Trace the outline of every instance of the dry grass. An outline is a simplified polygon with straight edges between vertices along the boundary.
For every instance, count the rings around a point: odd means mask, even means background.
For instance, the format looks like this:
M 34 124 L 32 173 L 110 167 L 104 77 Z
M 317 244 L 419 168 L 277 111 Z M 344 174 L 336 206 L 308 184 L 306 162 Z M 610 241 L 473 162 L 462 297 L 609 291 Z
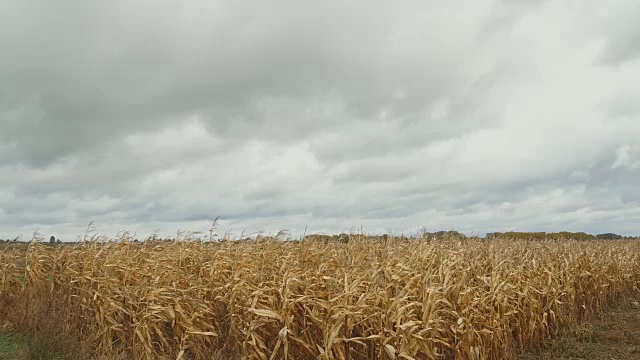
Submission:
M 636 360 L 640 358 L 640 309 L 640 292 L 624 298 L 617 301 L 589 322 L 582 325 L 577 333 L 572 336 L 561 336 L 554 340 L 550 346 L 542 351 L 532 352 L 521 358 L 521 360 L 580 360 L 597 359 L 620 360 Z
M 315 241 L 287 242 L 273 240 L 209 243 L 189 241 L 140 244 L 128 242 L 103 244 L 92 242 L 71 246 L 51 247 L 33 242 L 27 251 L 10 250 L 0 251 L 0 315 L 27 329 L 37 329 L 46 317 L 59 334 L 75 334 L 79 353 L 137 359 L 508 359 L 517 357 L 522 351 L 548 342 L 560 331 L 574 331 L 583 321 L 619 297 L 637 290 L 640 284 L 640 242 L 631 240 L 576 242 L 492 241 L 478 240 L 458 241 L 380 240 L 352 237 L 348 243 Z

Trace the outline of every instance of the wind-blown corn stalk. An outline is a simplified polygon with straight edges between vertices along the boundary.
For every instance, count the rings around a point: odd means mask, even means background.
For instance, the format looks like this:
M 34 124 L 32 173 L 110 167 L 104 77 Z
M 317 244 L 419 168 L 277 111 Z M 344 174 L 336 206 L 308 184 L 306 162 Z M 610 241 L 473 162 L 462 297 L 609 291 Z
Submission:
M 620 241 L 558 242 L 469 240 L 465 242 L 404 240 L 377 241 L 361 237 L 342 243 L 316 241 L 286 242 L 273 240 L 212 243 L 200 242 L 104 243 L 90 242 L 72 246 L 51 247 L 34 242 L 26 253 L 0 251 L 0 300 L 12 299 L 11 306 L 21 309 L 25 323 L 40 314 L 33 309 L 54 308 L 65 313 L 64 331 L 76 331 L 95 343 L 101 353 L 125 352 L 135 359 L 175 358 L 180 359 L 503 359 L 515 358 L 522 350 L 541 344 L 563 329 L 570 331 L 586 318 L 625 293 L 638 290 L 640 283 L 640 242 L 629 240 Z

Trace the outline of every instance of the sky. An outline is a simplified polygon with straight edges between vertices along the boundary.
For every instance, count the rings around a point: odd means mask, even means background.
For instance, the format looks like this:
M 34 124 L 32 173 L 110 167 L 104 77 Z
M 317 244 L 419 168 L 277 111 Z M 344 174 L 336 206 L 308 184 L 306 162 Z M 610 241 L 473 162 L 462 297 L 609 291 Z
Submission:
M 3 0 L 0 7 L 0 238 L 55 236 L 65 241 L 75 240 L 92 221 L 96 233 L 113 238 L 123 229 L 138 237 L 182 231 L 208 231 L 217 216 L 217 234 L 275 233 L 287 229 L 292 235 L 362 231 L 373 234 L 457 230 L 473 236 L 495 231 L 579 231 L 640 235 L 640 31 L 640 1 L 550 0 L 353 1 L 143 0 L 80 1 Z

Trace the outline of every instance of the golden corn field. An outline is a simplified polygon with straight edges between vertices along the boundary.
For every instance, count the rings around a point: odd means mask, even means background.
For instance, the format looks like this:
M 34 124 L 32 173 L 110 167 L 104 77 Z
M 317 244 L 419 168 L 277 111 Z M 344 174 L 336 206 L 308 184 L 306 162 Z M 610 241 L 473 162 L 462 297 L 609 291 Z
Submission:
M 89 242 L 55 247 L 33 242 L 26 250 L 0 250 L 0 315 L 26 325 L 37 324 L 37 318 L 56 312 L 59 330 L 92 343 L 99 354 L 120 354 L 132 359 L 514 359 L 523 351 L 544 343 L 561 331 L 570 331 L 615 299 L 640 288 L 640 240 L 594 241 L 457 240 L 377 239 L 354 236 L 347 243 L 306 240 L 298 243 L 275 240 L 260 241 L 108 243 Z

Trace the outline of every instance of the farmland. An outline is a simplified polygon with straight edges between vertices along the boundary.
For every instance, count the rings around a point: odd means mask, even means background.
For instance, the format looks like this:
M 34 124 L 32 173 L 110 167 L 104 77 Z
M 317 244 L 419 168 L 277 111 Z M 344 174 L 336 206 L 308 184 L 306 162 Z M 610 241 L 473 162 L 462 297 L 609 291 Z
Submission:
M 0 318 L 19 328 L 62 334 L 85 354 L 100 354 L 106 359 L 513 359 L 563 333 L 575 332 L 580 325 L 622 297 L 638 291 L 640 284 L 640 242 L 632 239 L 579 241 L 495 238 L 491 239 L 413 239 L 354 235 L 341 242 L 311 237 L 301 242 L 276 240 L 208 242 L 195 241 L 103 242 L 89 241 L 74 245 L 52 246 L 35 242 L 26 247 L 0 247 Z

